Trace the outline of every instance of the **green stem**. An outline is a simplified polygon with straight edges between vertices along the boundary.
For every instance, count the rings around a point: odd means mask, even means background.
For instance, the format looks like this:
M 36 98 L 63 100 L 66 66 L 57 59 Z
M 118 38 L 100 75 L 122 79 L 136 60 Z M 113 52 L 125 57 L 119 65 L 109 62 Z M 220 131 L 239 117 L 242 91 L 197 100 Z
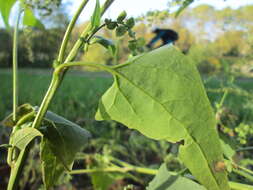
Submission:
M 151 175 L 157 175 L 155 174 L 159 171 L 158 170 L 146 168 L 136 167 L 125 167 L 121 168 L 115 167 L 107 167 L 109 168 L 89 169 L 85 169 L 73 170 L 70 172 L 68 173 L 73 175 L 76 174 L 84 174 L 100 172 L 119 172 L 124 173 L 128 172 L 133 171 L 140 173 Z
M 240 152 L 238 151 L 244 151 L 253 150 L 253 149 L 252 145 L 251 147 L 243 147 L 236 150 L 236 151 Z
M 100 30 L 104 27 L 106 26 L 106 24 L 102 24 L 102 25 L 94 29 L 94 30 L 91 35 L 87 38 L 87 43 L 89 43 L 90 39 Z
M 74 16 L 73 17 L 68 26 L 64 36 L 63 41 L 60 48 L 58 60 L 58 61 L 60 65 L 63 61 L 67 45 L 70 38 L 71 33 L 76 23 L 76 22 L 80 15 L 83 10 L 87 4 L 89 0 L 83 0 Z
M 19 8 L 18 12 L 18 16 L 16 22 L 14 30 L 13 45 L 13 117 L 14 123 L 17 119 L 17 115 L 18 99 L 18 45 L 19 29 L 19 25 L 22 12 L 23 12 L 21 8 Z
M 253 175 L 253 171 L 250 170 L 246 168 L 239 165 L 237 165 L 238 168 L 252 175 Z
M 245 172 L 237 169 L 233 169 L 233 172 L 239 175 L 244 177 L 249 180 L 253 182 L 253 176 L 252 176 Z
M 52 80 L 49 87 L 43 100 L 40 107 L 39 108 L 38 113 L 37 113 L 32 126 L 33 128 L 37 128 L 39 127 L 44 116 L 49 106 L 51 101 L 55 94 L 55 93 L 59 86 L 61 82 L 60 77 L 60 73 L 57 73 L 57 74 L 54 72 Z
M 233 190 L 253 190 L 253 186 L 248 185 L 234 182 L 230 181 L 229 184 L 230 188 Z
M 17 160 L 14 164 L 11 170 L 11 172 L 8 184 L 7 190 L 13 190 L 17 189 L 19 180 L 20 176 L 21 178 L 21 173 L 25 164 L 25 161 L 27 157 L 29 152 L 29 148 L 27 146 L 27 148 L 23 150 L 20 152 Z
M 108 66 L 100 64 L 85 62 L 67 62 L 69 63 L 65 63 L 58 66 L 55 70 L 55 74 L 58 75 L 69 67 L 78 66 L 88 66 L 97 68 L 103 70 L 107 71 L 111 73 L 115 73 L 115 71 L 111 68 Z

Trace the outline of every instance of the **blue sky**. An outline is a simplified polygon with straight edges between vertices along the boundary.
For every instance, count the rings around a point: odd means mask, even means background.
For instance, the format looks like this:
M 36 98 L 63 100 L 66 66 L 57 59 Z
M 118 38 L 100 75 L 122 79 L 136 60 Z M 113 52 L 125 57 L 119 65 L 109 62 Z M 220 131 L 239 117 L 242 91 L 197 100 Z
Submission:
M 147 11 L 156 10 L 163 10 L 169 7 L 168 6 L 167 4 L 168 0 L 115 0 L 115 1 L 107 12 L 105 16 L 108 18 L 115 18 L 121 11 L 125 10 L 128 14 L 130 16 L 139 16 L 146 13 Z M 217 8 L 222 8 L 226 7 L 237 8 L 244 5 L 249 5 L 249 4 L 253 5 L 253 0 L 226 0 L 228 1 L 220 0 L 196 0 L 190 7 L 194 7 L 204 3 L 207 4 L 212 5 Z M 81 22 L 87 20 L 92 12 L 94 8 L 94 6 L 95 0 L 90 0 L 89 4 L 88 5 L 85 9 L 79 20 L 79 22 Z M 82 0 L 63 0 L 63 3 L 67 3 L 69 5 L 67 13 L 68 12 L 70 16 L 74 14 L 74 10 L 75 11 Z M 0 26 L 3 26 L 2 20 L 0 18 Z M 102 4 L 106 0 L 100 0 Z M 12 15 L 14 11 L 15 13 L 15 8 L 12 12 Z

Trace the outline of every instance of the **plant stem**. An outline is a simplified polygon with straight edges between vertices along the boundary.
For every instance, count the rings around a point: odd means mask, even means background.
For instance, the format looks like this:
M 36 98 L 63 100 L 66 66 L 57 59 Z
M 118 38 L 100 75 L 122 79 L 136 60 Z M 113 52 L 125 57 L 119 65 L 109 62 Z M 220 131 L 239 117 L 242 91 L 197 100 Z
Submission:
M 18 13 L 17 19 L 16 22 L 14 29 L 13 46 L 13 81 L 13 117 L 14 123 L 17 119 L 17 115 L 18 99 L 18 43 L 19 29 L 19 25 L 22 12 L 23 12 L 21 8 L 19 8 Z
M 11 172 L 8 184 L 7 190 L 13 190 L 17 189 L 18 184 L 20 176 L 21 176 L 21 171 L 22 171 L 25 164 L 25 161 L 27 157 L 29 152 L 29 148 L 27 146 L 27 148 L 23 150 L 20 152 L 17 160 L 13 166 L 11 170 Z
M 89 0 L 83 0 L 74 16 L 73 17 L 68 26 L 64 36 L 63 41 L 60 48 L 58 60 L 58 61 L 60 65 L 63 61 L 67 45 L 70 38 L 71 33 L 76 23 L 76 22 L 80 15 L 83 10 L 87 4 Z
M 159 171 L 158 170 L 146 168 L 138 167 L 125 167 L 121 168 L 117 167 L 107 167 L 109 168 L 95 169 L 86 169 L 72 170 L 72 171 L 68 173 L 71 174 L 80 174 L 102 172 L 118 172 L 125 173 L 130 171 L 134 171 L 140 173 L 151 175 L 157 175 L 155 174 Z
M 248 185 L 235 182 L 230 181 L 229 184 L 230 188 L 233 190 L 253 190 L 253 186 Z
M 253 175 L 253 171 L 250 170 L 246 168 L 239 165 L 237 165 L 238 168 L 252 175 Z
M 253 150 L 253 149 L 252 145 L 251 147 L 243 147 L 236 150 L 237 152 L 242 151 L 244 151 Z
M 33 128 L 37 128 L 39 127 L 44 116 L 49 106 L 51 101 L 54 96 L 56 91 L 59 86 L 61 81 L 59 80 L 60 76 L 59 78 L 60 73 L 58 73 L 54 72 L 52 79 L 52 80 L 44 98 L 42 102 L 40 107 L 39 108 L 38 113 L 37 113 L 33 123 L 32 126 Z
M 244 177 L 249 180 L 253 182 L 253 176 L 248 174 L 248 173 L 245 172 L 237 169 L 233 169 L 233 172 L 239 175 Z

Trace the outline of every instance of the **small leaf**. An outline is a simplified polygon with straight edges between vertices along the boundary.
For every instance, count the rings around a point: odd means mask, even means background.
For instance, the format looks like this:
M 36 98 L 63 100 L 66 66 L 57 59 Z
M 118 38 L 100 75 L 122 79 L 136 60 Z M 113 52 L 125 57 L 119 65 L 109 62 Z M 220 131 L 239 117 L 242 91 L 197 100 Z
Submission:
M 128 30 L 128 33 L 129 37 L 134 38 L 135 38 L 135 32 L 131 31 L 133 30 Z
M 158 140 L 165 140 L 173 143 L 180 142 L 179 151 L 179 157 L 186 166 L 201 184 L 203 184 L 207 189 L 218 190 L 229 190 L 226 170 L 218 171 L 214 171 L 215 163 L 223 161 L 223 152 L 219 140 L 218 134 L 215 127 L 216 123 L 215 117 L 211 106 L 206 94 L 200 77 L 194 63 L 187 57 L 174 47 L 165 46 L 144 54 L 137 56 L 126 63 L 113 67 L 114 82 L 112 85 L 102 97 L 99 103 L 99 108 L 96 114 L 96 120 L 114 120 L 122 123 L 128 127 L 139 131 L 147 137 Z
M 123 26 L 118 26 L 116 29 L 116 36 L 118 36 L 119 37 L 124 35 L 127 31 L 127 27 Z
M 13 140 L 12 142 L 13 146 L 19 148 L 21 150 L 25 149 L 28 144 L 35 138 L 39 136 L 41 137 L 43 136 L 41 132 L 38 130 L 34 128 L 31 128 L 31 122 L 30 126 L 28 126 L 25 128 L 17 130 L 13 135 Z
M 24 104 L 20 106 L 17 109 L 17 120 L 18 122 L 21 118 L 35 110 L 33 108 L 30 104 Z M 8 127 L 12 127 L 16 125 L 16 122 L 13 121 L 13 114 L 8 115 L 1 123 L 4 126 Z
M 113 30 L 118 26 L 116 22 L 111 22 L 106 25 L 109 30 Z
M 124 19 L 125 19 L 127 15 L 126 11 L 122 11 L 124 12 L 121 12 L 119 16 L 117 17 L 117 21 L 120 23 L 122 23 Z
M 133 17 L 129 18 L 126 22 L 126 26 L 127 25 L 129 29 L 133 28 L 135 24 L 135 21 Z
M 152 180 L 147 188 L 147 190 L 206 190 L 204 187 L 193 181 L 185 177 L 184 177 L 177 175 L 172 175 L 168 170 L 166 164 L 162 164 L 157 174 L 153 180 Z
M 42 174 L 43 182 L 45 186 L 45 189 L 49 189 L 58 183 L 58 182 L 64 173 L 65 170 L 63 165 L 61 163 L 53 153 L 50 147 L 50 144 L 48 140 L 44 138 L 43 139 L 40 145 L 40 156 L 42 164 L 41 163 L 42 169 Z
M 11 9 L 17 0 L 0 0 L 0 12 L 2 16 L 4 23 L 6 27 L 9 27 L 9 17 Z
M 137 41 L 136 40 L 133 40 L 129 41 L 128 47 L 131 51 L 135 51 L 137 48 Z
M 34 16 L 33 12 L 30 8 L 26 7 L 24 11 L 24 15 L 23 22 L 24 25 L 30 27 L 36 27 L 42 29 L 44 29 L 44 25 Z
M 224 140 L 220 139 L 221 144 L 224 154 L 229 160 L 233 160 L 233 156 L 234 156 L 236 152 L 230 145 L 231 144 L 226 143 Z
M 104 38 L 100 36 L 95 36 L 90 42 L 90 44 L 98 43 L 110 51 L 112 55 L 115 55 L 116 49 L 116 47 L 114 43 L 110 40 Z
M 76 153 L 80 151 L 83 146 L 87 143 L 89 137 L 91 136 L 89 132 L 72 122 L 52 112 L 48 111 L 45 116 L 44 121 L 44 126 L 40 128 L 40 130 L 45 136 L 49 141 L 49 145 L 52 151 L 57 158 L 64 166 L 67 170 L 71 170 L 75 157 Z
M 99 0 L 96 0 L 96 3 L 95 8 L 93 14 L 91 18 L 91 22 L 92 28 L 96 28 L 100 25 L 101 13 Z

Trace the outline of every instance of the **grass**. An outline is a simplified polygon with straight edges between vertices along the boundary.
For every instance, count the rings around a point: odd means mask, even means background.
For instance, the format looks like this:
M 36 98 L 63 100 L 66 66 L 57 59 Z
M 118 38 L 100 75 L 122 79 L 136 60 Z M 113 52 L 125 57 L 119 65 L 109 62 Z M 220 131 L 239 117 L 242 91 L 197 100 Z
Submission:
M 89 118 L 94 115 L 97 104 L 99 99 L 103 93 L 110 85 L 112 81 L 111 77 L 99 76 L 95 73 L 96 77 L 90 77 L 85 74 L 77 74 L 70 73 L 66 77 L 62 85 L 57 93 L 53 102 L 49 109 L 71 120 L 77 120 L 80 118 Z M 39 105 L 48 87 L 51 78 L 50 72 L 37 70 L 33 72 L 30 70 L 21 70 L 19 73 L 19 104 L 27 103 L 28 102 L 34 105 Z M 0 86 L 0 96 L 1 100 L 0 105 L 0 120 L 10 113 L 12 108 L 12 89 L 11 87 L 12 83 L 11 72 L 7 70 L 1 71 L 0 76 L 1 85 Z

